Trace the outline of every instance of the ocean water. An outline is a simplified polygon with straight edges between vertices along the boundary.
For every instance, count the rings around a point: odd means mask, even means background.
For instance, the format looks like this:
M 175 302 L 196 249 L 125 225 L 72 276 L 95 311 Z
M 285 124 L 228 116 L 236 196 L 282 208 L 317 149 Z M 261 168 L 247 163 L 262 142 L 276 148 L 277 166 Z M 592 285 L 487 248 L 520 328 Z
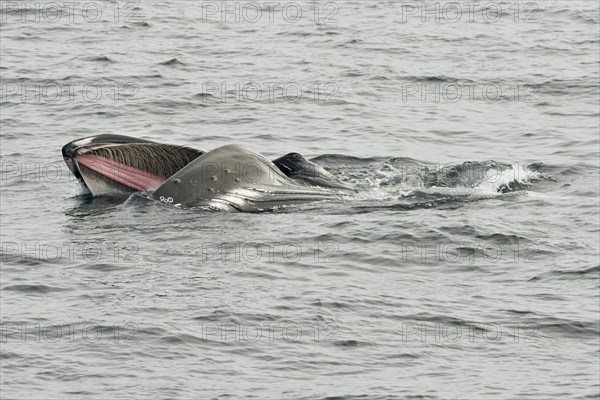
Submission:
M 599 198 L 599 13 L 597 1 L 549 1 L 528 2 L 454 3 L 383 1 L 256 2 L 95 2 L 66 5 L 46 2 L 1 2 L 1 302 L 1 398 L 30 399 L 254 398 L 259 399 L 596 399 L 600 395 Z M 60 147 L 76 138 L 106 133 L 116 133 L 207 150 L 235 142 L 273 159 L 294 150 L 314 160 L 360 191 L 344 198 L 254 214 L 185 210 L 131 199 L 89 198 L 71 176 L 61 157 Z

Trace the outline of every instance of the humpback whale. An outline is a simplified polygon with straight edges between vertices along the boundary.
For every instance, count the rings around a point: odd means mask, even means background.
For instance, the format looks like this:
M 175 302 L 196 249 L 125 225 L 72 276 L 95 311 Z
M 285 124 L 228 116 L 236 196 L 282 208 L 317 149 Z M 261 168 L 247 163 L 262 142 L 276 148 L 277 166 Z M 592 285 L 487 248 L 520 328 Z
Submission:
M 238 145 L 228 145 L 206 152 L 185 146 L 166 144 L 119 135 L 97 135 L 76 140 L 62 147 L 63 158 L 72 172 L 89 190 L 93 196 L 148 192 L 150 197 L 166 204 L 188 207 L 205 207 L 218 210 L 256 212 L 269 210 L 290 205 L 329 199 L 354 189 L 340 181 L 322 167 L 306 159 L 297 153 L 290 153 L 271 162 L 263 156 Z

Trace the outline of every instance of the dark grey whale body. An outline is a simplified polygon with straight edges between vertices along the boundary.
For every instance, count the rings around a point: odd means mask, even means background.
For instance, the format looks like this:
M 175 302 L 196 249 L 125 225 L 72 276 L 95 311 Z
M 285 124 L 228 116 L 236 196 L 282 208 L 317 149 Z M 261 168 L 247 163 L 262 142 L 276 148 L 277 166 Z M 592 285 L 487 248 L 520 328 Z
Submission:
M 272 162 L 261 155 L 236 145 L 226 145 L 205 153 L 189 147 L 164 144 L 118 135 L 101 135 L 72 141 L 62 148 L 63 156 L 71 171 L 90 191 L 94 196 L 140 192 L 150 192 L 150 197 L 166 204 L 184 207 L 207 207 L 211 209 L 230 211 L 261 212 L 295 204 L 331 199 L 354 189 L 344 184 L 323 168 L 296 153 L 291 153 Z
M 255 212 L 275 209 L 282 206 L 328 199 L 337 194 L 332 188 L 312 186 L 306 180 L 288 177 L 276 165 L 259 154 L 251 152 L 237 145 L 227 145 L 208 152 L 193 161 L 170 178 L 151 195 L 162 202 L 189 207 L 208 207 L 221 210 Z

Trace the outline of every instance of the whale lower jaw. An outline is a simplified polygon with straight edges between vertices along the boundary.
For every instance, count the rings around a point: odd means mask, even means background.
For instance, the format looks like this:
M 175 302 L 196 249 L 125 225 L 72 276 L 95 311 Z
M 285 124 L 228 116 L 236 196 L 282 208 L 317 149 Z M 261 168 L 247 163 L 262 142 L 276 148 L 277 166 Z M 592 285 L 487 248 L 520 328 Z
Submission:
M 215 197 L 196 197 L 193 201 L 183 204 L 177 203 L 167 196 L 152 194 L 152 197 L 162 203 L 179 207 L 210 210 L 216 211 L 257 213 L 280 210 L 291 206 L 314 202 L 331 200 L 337 197 L 338 193 L 330 192 L 319 192 L 302 190 L 294 191 L 267 191 L 251 189 L 243 189 L 233 193 L 215 193 Z

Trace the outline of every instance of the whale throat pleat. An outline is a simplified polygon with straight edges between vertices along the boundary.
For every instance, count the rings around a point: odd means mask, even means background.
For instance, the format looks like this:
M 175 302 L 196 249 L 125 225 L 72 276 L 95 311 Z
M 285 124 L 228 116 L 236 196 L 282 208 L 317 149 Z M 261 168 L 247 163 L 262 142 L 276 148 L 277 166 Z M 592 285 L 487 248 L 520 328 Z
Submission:
M 142 191 L 153 190 L 159 187 L 165 180 L 165 178 L 160 177 L 122 163 L 105 158 L 90 154 L 86 154 L 78 157 L 78 162 L 82 165 L 103 176 L 137 191 Z

